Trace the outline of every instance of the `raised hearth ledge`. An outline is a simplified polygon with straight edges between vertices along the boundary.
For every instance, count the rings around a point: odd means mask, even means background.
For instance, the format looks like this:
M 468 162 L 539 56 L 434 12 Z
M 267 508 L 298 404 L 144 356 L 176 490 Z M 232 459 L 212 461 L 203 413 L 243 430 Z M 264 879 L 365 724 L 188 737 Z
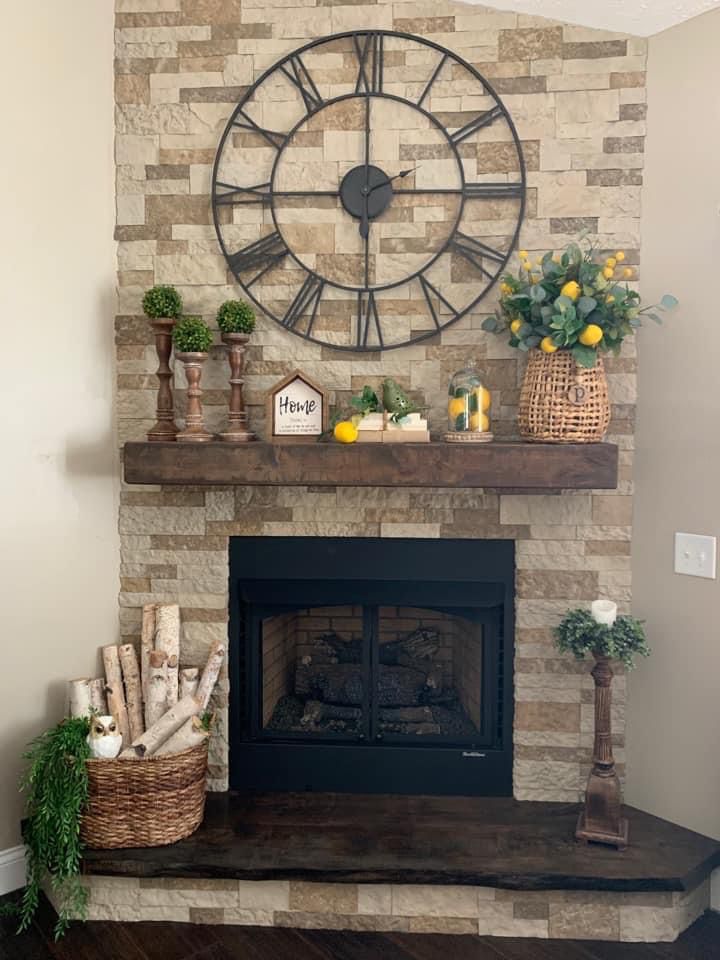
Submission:
M 128 484 L 205 485 L 272 485 L 516 489 L 530 492 L 566 489 L 616 489 L 618 476 L 618 447 L 612 444 L 532 444 L 516 442 L 495 442 L 484 444 L 421 443 L 340 445 L 335 443 L 273 444 L 259 442 L 236 445 L 218 442 L 200 444 L 129 442 L 124 445 L 124 478 Z

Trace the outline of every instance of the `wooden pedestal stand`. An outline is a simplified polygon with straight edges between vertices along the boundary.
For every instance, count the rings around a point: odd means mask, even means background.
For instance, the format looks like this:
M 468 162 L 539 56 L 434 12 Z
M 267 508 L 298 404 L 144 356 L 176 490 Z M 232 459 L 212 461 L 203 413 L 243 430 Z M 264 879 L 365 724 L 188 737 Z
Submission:
M 174 418 L 173 390 L 171 386 L 172 372 L 169 363 L 172 347 L 172 331 L 176 322 L 174 318 L 153 318 L 151 323 L 155 336 L 155 344 L 158 361 L 157 377 L 159 382 L 157 397 L 156 422 L 147 435 L 148 441 L 175 441 L 178 431 Z
M 177 358 L 184 364 L 186 380 L 188 385 L 187 396 L 187 406 L 185 422 L 185 428 L 176 435 L 177 442 L 205 442 L 213 440 L 213 435 L 205 429 L 202 405 L 202 390 L 200 386 L 202 367 L 209 354 L 201 352 L 176 353 Z
M 588 780 L 584 807 L 579 816 L 575 835 L 578 840 L 612 845 L 622 850 L 628 846 L 628 821 L 621 816 L 622 808 L 621 786 L 615 770 L 611 738 L 611 687 L 613 674 L 608 657 L 595 653 L 596 666 L 591 670 L 595 683 L 595 731 L 593 767 Z
M 221 440 L 229 442 L 246 442 L 256 439 L 256 435 L 247 429 L 247 415 L 244 404 L 243 395 L 243 372 L 245 347 L 249 339 L 248 334 L 236 333 L 224 333 L 221 339 L 228 349 L 228 358 L 231 372 L 230 379 L 231 389 L 227 429 L 218 435 Z

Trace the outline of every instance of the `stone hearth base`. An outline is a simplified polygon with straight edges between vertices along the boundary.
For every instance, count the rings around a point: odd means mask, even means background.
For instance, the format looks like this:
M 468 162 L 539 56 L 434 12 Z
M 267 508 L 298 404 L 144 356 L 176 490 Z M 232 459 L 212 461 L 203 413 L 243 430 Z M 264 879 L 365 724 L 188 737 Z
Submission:
M 689 892 L 631 893 L 553 890 L 533 892 L 474 886 L 319 883 L 280 880 L 264 881 L 105 877 L 97 875 L 84 878 L 89 892 L 88 920 L 164 921 L 212 924 L 234 924 L 386 932 L 476 934 L 485 936 L 656 942 L 674 940 L 709 907 L 710 889 L 708 879 Z

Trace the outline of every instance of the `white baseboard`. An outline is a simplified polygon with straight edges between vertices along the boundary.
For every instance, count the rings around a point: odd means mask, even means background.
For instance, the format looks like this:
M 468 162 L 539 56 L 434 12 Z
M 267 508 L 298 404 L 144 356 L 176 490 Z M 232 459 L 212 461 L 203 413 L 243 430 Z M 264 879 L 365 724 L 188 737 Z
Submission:
M 0 896 L 7 894 L 24 886 L 25 882 L 25 846 L 19 845 L 0 852 Z
M 713 872 L 711 876 L 711 892 L 710 905 L 712 910 L 720 911 L 720 867 Z

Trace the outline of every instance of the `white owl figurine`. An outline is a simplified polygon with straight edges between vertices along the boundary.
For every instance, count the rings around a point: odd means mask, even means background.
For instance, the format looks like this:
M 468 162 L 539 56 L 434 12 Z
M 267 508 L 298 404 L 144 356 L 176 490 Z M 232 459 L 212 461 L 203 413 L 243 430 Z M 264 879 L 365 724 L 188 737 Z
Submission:
M 87 740 L 92 758 L 111 759 L 118 757 L 122 746 L 122 737 L 119 731 L 116 717 L 109 715 L 91 717 L 91 725 Z

